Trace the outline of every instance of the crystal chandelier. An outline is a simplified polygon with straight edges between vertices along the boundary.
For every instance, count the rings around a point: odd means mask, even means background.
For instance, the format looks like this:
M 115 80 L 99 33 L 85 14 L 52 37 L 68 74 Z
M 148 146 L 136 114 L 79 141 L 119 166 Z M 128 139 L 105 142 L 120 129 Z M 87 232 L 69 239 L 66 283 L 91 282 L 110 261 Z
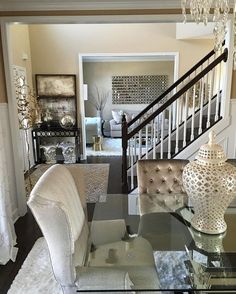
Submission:
M 229 0 L 181 0 L 182 7 L 182 11 L 184 16 L 184 22 L 188 21 L 187 20 L 187 15 L 186 11 L 189 7 L 192 19 L 197 23 L 203 22 L 206 25 L 208 21 L 212 21 L 215 23 L 214 32 L 214 37 L 215 41 L 214 48 L 216 52 L 221 48 L 225 37 L 226 31 L 226 26 L 230 9 L 229 4 Z M 234 23 L 234 28 L 236 32 L 236 23 Z M 236 13 L 235 10 L 234 8 L 234 13 Z

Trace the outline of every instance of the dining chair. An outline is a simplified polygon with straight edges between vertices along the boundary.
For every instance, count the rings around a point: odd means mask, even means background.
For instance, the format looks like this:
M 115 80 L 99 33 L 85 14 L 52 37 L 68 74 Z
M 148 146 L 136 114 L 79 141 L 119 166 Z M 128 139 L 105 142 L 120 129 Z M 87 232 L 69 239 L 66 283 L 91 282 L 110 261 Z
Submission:
M 183 186 L 182 175 L 185 165 L 190 161 L 181 159 L 149 159 L 147 160 L 138 160 L 137 167 L 137 175 L 139 198 L 139 203 L 140 211 L 141 215 L 147 213 L 156 212 L 161 211 L 161 207 L 160 202 L 162 202 L 164 207 L 169 204 L 173 200 L 176 195 L 182 194 L 186 197 L 186 193 Z
M 92 244 L 90 236 L 90 229 L 86 217 L 74 179 L 68 168 L 62 165 L 54 165 L 45 172 L 36 184 L 31 193 L 28 204 L 44 236 L 48 246 L 50 257 L 55 278 L 60 285 L 64 294 L 70 294 L 74 293 L 78 290 L 131 289 L 140 284 L 155 288 L 158 287 L 158 280 L 153 255 L 152 248 L 148 241 L 141 237 L 130 240 L 130 248 L 129 255 L 131 258 L 127 266 L 127 258 L 124 254 L 127 243 L 123 238 L 126 232 L 122 231 L 122 227 L 118 221 L 119 226 L 118 233 L 113 236 L 113 240 L 110 239 L 111 244 L 102 244 L 100 240 L 98 245 L 94 239 Z M 111 230 L 116 231 L 115 220 L 112 225 L 108 222 L 108 226 L 102 220 L 102 227 L 96 229 L 102 234 L 112 235 Z M 103 228 L 105 232 L 101 233 Z

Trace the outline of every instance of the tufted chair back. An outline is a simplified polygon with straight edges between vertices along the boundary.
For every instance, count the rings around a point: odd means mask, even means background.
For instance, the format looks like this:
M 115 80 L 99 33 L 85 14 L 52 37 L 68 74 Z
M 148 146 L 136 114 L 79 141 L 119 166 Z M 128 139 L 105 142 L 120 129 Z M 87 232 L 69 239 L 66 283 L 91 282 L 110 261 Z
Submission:
M 190 161 L 186 160 L 176 159 L 157 160 L 153 160 L 139 160 L 137 166 L 138 189 L 140 194 L 154 194 L 159 193 L 163 194 L 170 193 L 185 193 L 183 186 L 182 178 L 182 174 L 184 166 Z

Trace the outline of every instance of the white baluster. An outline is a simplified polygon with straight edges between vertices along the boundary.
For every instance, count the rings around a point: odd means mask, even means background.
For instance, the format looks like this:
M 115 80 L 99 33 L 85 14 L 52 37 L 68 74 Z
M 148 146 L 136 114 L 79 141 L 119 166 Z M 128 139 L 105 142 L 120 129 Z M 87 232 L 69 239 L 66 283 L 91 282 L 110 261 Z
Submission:
M 213 71 L 213 76 L 212 80 L 213 78 L 212 89 L 212 97 L 216 95 L 217 94 L 217 90 L 216 87 L 217 87 L 215 83 L 216 82 L 217 74 L 217 67 L 214 67 L 212 71 Z M 217 55 L 215 52 L 214 56 L 214 60 L 216 59 Z
M 146 125 L 145 138 L 145 149 L 146 155 L 145 153 L 145 158 L 148 159 L 148 140 L 149 132 L 148 134 L 149 129 L 149 125 Z
M 172 108 L 173 104 L 171 105 L 170 105 L 168 109 L 169 109 L 168 122 L 168 159 L 172 158 L 171 157 L 171 133 L 172 129 L 171 128 L 172 122 L 171 118 L 172 120 Z
M 172 104 L 171 110 L 172 112 L 172 116 L 171 114 L 172 118 L 172 129 L 173 131 L 176 127 L 176 116 L 177 108 L 177 104 L 176 99 Z
M 187 126 L 188 110 L 188 105 L 189 89 L 185 94 L 185 100 L 184 115 L 184 125 L 183 140 L 183 147 L 187 146 L 186 145 L 186 140 Z
M 155 119 L 153 121 L 153 159 L 156 159 L 156 143 L 157 145 L 156 140 L 156 123 L 157 123 Z
M 195 115 L 195 102 L 196 96 L 195 98 L 196 92 L 196 84 L 194 84 L 193 89 L 193 95 L 192 99 L 193 99 L 192 109 L 192 113 L 191 128 L 191 138 L 190 138 L 192 142 L 194 139 L 194 131 Z
M 208 86 L 209 84 L 209 71 L 206 76 L 206 80 L 205 93 L 206 95 L 205 96 L 204 105 L 206 103 L 209 98 L 207 95 L 209 94 L 209 90 L 208 92 L 209 88 Z M 208 59 L 207 65 L 208 67 L 210 63 L 210 59 Z
M 201 80 L 201 85 L 200 90 L 201 88 L 200 97 L 200 108 L 199 119 L 199 123 L 198 134 L 200 135 L 202 132 L 202 124 L 203 112 L 203 108 L 204 92 L 204 83 L 205 79 L 203 78 L 205 78 L 204 76 Z
M 159 114 L 156 119 L 156 131 L 157 143 L 159 143 L 160 139 L 160 114 Z
M 157 159 L 157 152 L 159 149 L 160 151 L 160 131 L 161 127 L 160 129 L 161 119 L 161 115 L 159 114 L 156 118 L 156 145 L 158 145 L 158 149 L 157 147 L 155 154 L 156 153 L 156 155 L 155 155 Z M 160 156 L 158 157 L 159 159 L 160 157 Z
M 178 98 L 177 102 L 177 106 L 176 121 L 176 140 L 175 153 L 178 153 L 179 149 L 179 108 L 180 108 L 179 106 L 180 102 Z
M 138 159 L 141 159 L 142 155 L 142 130 L 140 130 L 139 132 L 139 136 L 138 143 L 139 141 L 138 145 L 139 143 L 138 147 L 139 151 L 138 155 Z
M 218 87 L 217 91 L 216 104 L 215 116 L 215 120 L 216 122 L 219 118 L 219 106 L 220 102 L 221 86 L 221 76 L 222 62 L 220 62 L 218 66 L 219 70 L 218 79 Z
M 137 159 L 137 134 L 135 134 L 134 137 L 134 152 L 135 162 Z
M 160 158 L 163 159 L 163 150 L 164 134 L 164 127 L 165 113 L 165 109 L 162 113 L 161 118 L 161 145 L 160 150 L 161 148 L 160 153 Z
M 212 70 L 210 73 L 210 79 L 209 77 L 210 83 L 210 90 L 208 100 L 207 116 L 207 122 L 206 127 L 209 128 L 210 126 L 211 110 L 211 103 L 213 96 L 213 83 L 214 83 L 213 79 L 214 75 L 213 77 L 214 72 Z
M 215 96 L 216 92 L 215 86 L 216 74 L 216 68 L 214 67 L 212 71 L 212 77 L 213 75 L 212 80 L 213 81 L 211 86 L 212 90 L 211 89 L 212 93 L 212 97 Z
M 133 142 L 134 138 L 133 138 L 129 141 L 131 141 L 131 149 L 130 147 L 131 154 L 130 152 L 131 160 L 131 173 L 130 171 L 131 177 L 131 189 L 135 188 L 134 187 L 134 160 L 133 155 L 134 141 Z
M 128 164 L 128 169 L 131 165 L 130 157 L 131 158 L 130 156 L 132 155 L 130 155 L 131 153 L 130 147 L 131 149 L 130 144 L 130 140 L 128 140 L 128 156 L 127 154 L 128 159 L 127 162 L 128 160 L 127 166 Z

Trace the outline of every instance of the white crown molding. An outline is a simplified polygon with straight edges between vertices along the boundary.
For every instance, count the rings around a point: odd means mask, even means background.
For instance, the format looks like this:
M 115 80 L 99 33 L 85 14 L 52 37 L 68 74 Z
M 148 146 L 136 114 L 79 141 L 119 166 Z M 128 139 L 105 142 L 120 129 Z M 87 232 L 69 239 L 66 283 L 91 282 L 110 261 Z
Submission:
M 22 0 L 24 1 L 16 0 L 0 0 L 0 11 L 36 11 L 69 10 L 97 10 L 130 9 L 181 9 L 181 0 L 147 0 L 149 1 L 135 0 L 122 1 L 116 0 L 108 0 L 98 1 L 100 0 L 84 1 L 79 0 L 77 1 L 69 1 L 57 0 L 52 3 L 50 0 L 43 1 L 35 0 Z M 229 1 L 231 8 L 235 7 L 234 6 L 234 0 Z
M 172 9 L 181 8 L 181 0 L 169 0 L 165 1 L 155 0 L 143 1 L 139 0 L 121 1 L 110 1 L 112 0 L 104 1 L 54 1 L 54 3 L 47 1 L 40 1 L 36 0 L 32 1 L 28 0 L 23 1 L 15 0 L 0 0 L 0 11 L 31 11 L 54 10 L 93 10 L 116 9 Z

